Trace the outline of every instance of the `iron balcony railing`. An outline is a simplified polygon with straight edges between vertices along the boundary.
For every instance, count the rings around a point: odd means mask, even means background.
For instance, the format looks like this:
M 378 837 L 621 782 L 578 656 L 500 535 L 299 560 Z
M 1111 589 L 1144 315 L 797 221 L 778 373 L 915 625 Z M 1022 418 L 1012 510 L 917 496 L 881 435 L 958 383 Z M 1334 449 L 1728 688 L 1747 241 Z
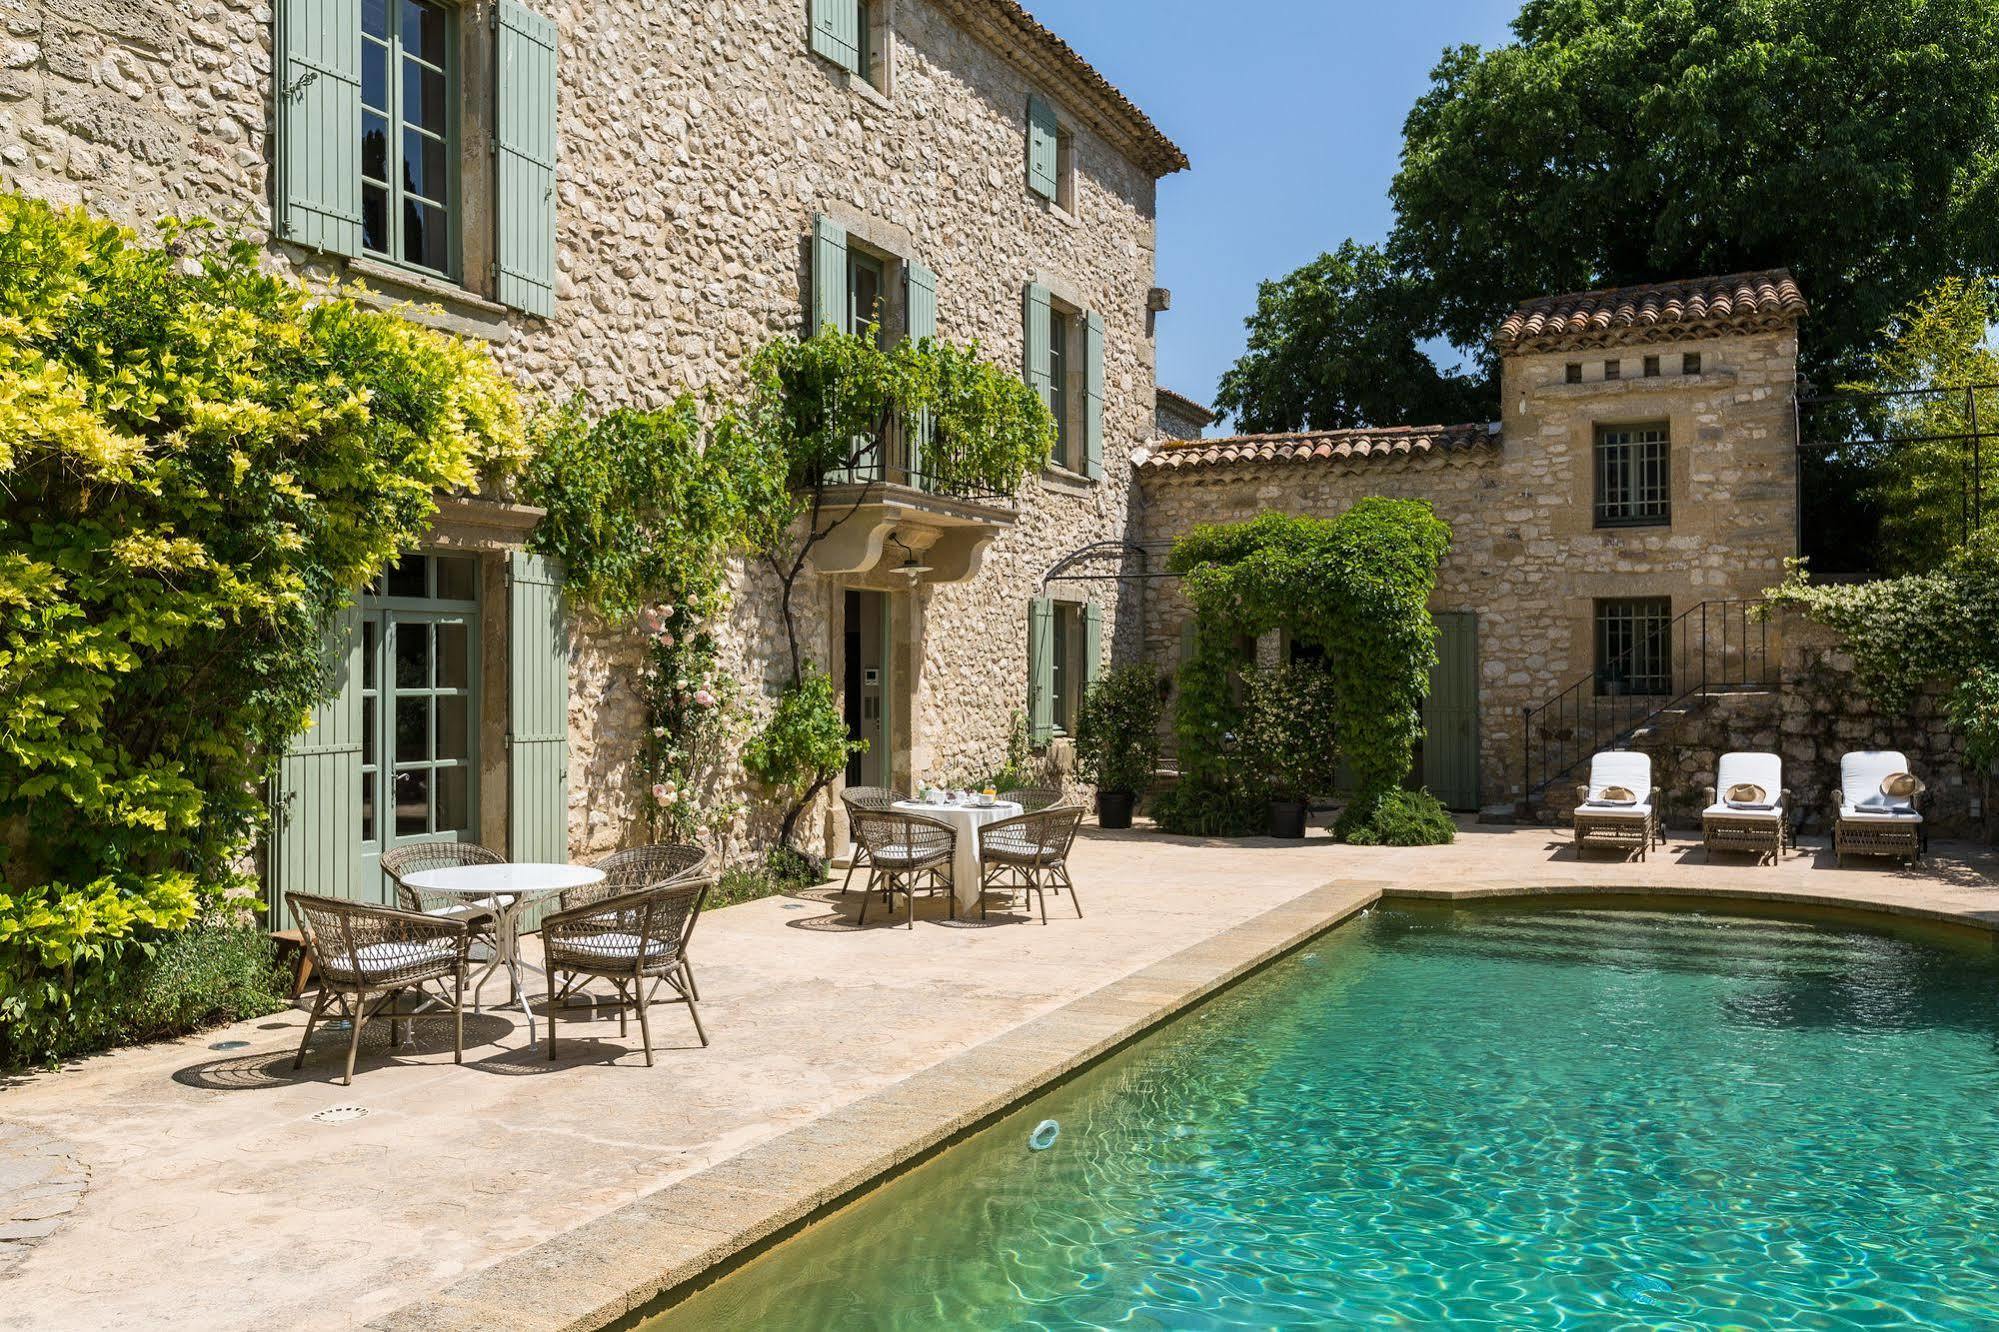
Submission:
M 827 470 L 824 480 L 827 486 L 888 484 L 905 486 L 964 501 L 1008 505 L 1016 498 L 970 475 L 962 455 L 925 423 L 917 430 L 909 429 L 897 418 L 875 439 L 856 441 L 856 448 L 842 466 Z
M 1625 747 L 1638 732 L 1667 712 L 1716 693 L 1773 687 L 1778 681 L 1779 664 L 1771 657 L 1769 623 L 1762 600 L 1704 601 L 1668 620 L 1643 627 L 1629 647 L 1601 662 L 1599 668 L 1542 703 L 1523 708 L 1524 791 L 1530 804 L 1557 782 L 1578 772 L 1598 751 Z

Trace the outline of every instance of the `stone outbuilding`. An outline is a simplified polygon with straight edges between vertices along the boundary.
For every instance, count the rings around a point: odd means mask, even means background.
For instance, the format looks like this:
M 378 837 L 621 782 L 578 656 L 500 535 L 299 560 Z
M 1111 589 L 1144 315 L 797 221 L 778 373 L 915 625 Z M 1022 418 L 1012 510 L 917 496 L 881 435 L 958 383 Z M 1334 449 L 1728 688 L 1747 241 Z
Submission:
M 1429 500 L 1454 533 L 1432 603 L 1442 634 L 1418 776 L 1453 809 L 1509 806 L 1564 776 L 1567 757 L 1610 738 L 1599 719 L 1669 702 L 1704 660 L 1715 679 L 1766 675 L 1782 654 L 1776 630 L 1742 612 L 1780 579 L 1797 546 L 1796 359 L 1805 301 L 1788 272 L 1774 271 L 1541 298 L 1519 306 L 1494 333 L 1502 391 L 1500 421 L 1158 442 L 1136 451 L 1143 545 L 1160 550 L 1197 522 L 1243 520 L 1268 510 L 1332 517 L 1369 494 Z M 1170 579 L 1150 582 L 1144 638 L 1151 657 L 1169 666 L 1178 658 L 1187 609 Z M 1276 635 L 1257 649 L 1267 661 L 1289 650 Z

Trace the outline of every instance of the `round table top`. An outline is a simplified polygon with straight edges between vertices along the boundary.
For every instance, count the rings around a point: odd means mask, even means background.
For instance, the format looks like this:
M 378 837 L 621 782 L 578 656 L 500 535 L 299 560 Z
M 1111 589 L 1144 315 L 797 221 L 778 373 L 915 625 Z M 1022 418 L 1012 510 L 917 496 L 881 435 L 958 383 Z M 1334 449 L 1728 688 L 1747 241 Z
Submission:
M 418 872 L 405 877 L 404 882 L 411 888 L 433 892 L 490 895 L 532 896 L 600 883 L 606 878 L 602 871 L 585 866 L 547 863 L 504 863 L 498 864 L 457 866 Z
M 995 821 L 1000 818 L 1012 817 L 1023 812 L 1022 806 L 1014 802 L 995 800 L 991 805 L 962 803 L 931 804 L 919 801 L 896 801 L 893 807 L 896 811 L 940 817 L 946 817 L 953 814 L 980 816 L 989 816 Z

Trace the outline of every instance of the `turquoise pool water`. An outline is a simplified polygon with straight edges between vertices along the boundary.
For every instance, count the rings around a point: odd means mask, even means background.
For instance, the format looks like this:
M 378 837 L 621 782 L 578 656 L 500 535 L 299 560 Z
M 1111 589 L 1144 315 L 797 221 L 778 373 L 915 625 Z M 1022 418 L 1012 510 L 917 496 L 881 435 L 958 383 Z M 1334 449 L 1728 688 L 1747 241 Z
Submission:
M 1986 942 L 1873 932 L 1858 927 L 1675 912 L 1547 909 L 1379 909 L 718 1282 L 646 1327 L 668 1329 L 1482 1328 L 1781 1329 L 1999 1326 L 1999 969 Z M 1027 1136 L 1043 1118 L 1062 1125 L 1052 1149 L 1031 1152 Z

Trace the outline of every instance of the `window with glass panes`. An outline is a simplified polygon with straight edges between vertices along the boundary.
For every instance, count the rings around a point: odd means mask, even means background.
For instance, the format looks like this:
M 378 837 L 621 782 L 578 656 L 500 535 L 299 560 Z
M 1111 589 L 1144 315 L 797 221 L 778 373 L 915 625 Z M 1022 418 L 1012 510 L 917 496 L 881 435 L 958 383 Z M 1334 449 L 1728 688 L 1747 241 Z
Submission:
M 1664 424 L 1598 428 L 1595 451 L 1595 522 L 1599 527 L 1661 525 L 1670 522 L 1669 431 Z
M 1597 676 L 1597 693 L 1660 695 L 1671 693 L 1671 603 L 1669 598 L 1624 598 L 1600 600 L 1595 604 Z
M 414 554 L 404 558 L 371 586 L 362 602 L 363 711 L 361 839 L 370 854 L 412 841 L 469 840 L 475 836 L 478 708 L 476 699 L 478 619 L 477 564 L 472 555 Z
M 1081 661 L 1085 636 L 1083 625 L 1083 608 L 1079 603 L 1058 602 L 1053 606 L 1050 685 L 1052 725 L 1058 734 L 1072 733 L 1079 715 L 1084 674 Z
M 1071 446 L 1069 376 L 1070 318 L 1058 309 L 1049 320 L 1049 369 L 1051 388 L 1049 405 L 1054 418 L 1056 437 L 1053 459 L 1060 466 L 1073 468 L 1074 462 Z
M 432 0 L 362 0 L 361 102 L 362 242 L 366 252 L 448 276 L 454 261 L 451 237 L 453 202 L 453 27 L 451 11 Z

